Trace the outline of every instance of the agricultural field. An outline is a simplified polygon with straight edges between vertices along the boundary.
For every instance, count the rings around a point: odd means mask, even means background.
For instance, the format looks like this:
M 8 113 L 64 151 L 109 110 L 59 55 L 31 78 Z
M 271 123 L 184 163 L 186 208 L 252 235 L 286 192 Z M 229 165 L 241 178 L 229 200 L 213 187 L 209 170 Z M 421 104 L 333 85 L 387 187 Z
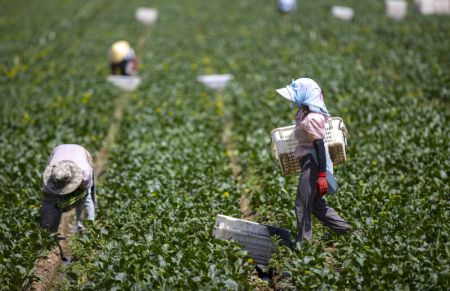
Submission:
M 97 159 L 102 148 L 109 148 L 105 171 L 99 176 L 97 219 L 81 234 L 73 235 L 69 241 L 73 261 L 62 268 L 54 286 L 62 290 L 156 289 L 169 290 L 241 290 L 352 289 L 447 290 L 450 285 L 450 191 L 449 187 L 450 101 L 450 18 L 446 16 L 422 16 L 415 12 L 410 1 L 407 19 L 400 22 L 385 17 L 384 1 L 328 0 L 298 2 L 298 12 L 281 16 L 276 10 L 276 1 L 263 0 L 115 1 L 10 1 L 0 0 L 0 23 L 0 165 L 0 285 L 2 290 L 16 290 L 28 287 L 35 262 L 56 246 L 55 236 L 43 230 L 39 226 L 42 174 L 52 148 L 60 143 L 77 143 L 86 147 Z M 337 195 L 327 197 L 328 202 L 358 231 L 350 236 L 335 236 L 314 220 L 314 240 L 310 243 L 296 243 L 294 250 L 279 246 L 270 264 L 271 278 L 266 282 L 256 278 L 253 259 L 236 242 L 215 240 L 211 235 L 217 213 L 241 218 L 241 201 L 248 198 L 247 219 L 286 228 L 296 233 L 294 205 L 298 177 L 284 177 L 270 155 L 270 130 L 294 123 L 295 109 L 274 91 L 297 78 L 306 76 L 315 79 L 323 89 L 327 106 L 332 115 L 343 117 L 349 131 L 348 162 L 335 168 L 340 188 Z M 107 51 L 112 42 L 126 38 L 137 50 L 142 86 L 130 93 L 125 93 L 107 83 Z M 217 93 L 197 82 L 197 74 L 230 73 L 235 77 L 223 92 Z M 142 5 L 159 9 L 159 19 L 153 27 L 146 27 L 134 20 L 134 10 Z M 330 11 L 332 5 L 352 6 L 355 11 L 355 19 L 349 23 L 332 17 Z M 118 104 L 124 107 L 114 142 L 107 138 Z

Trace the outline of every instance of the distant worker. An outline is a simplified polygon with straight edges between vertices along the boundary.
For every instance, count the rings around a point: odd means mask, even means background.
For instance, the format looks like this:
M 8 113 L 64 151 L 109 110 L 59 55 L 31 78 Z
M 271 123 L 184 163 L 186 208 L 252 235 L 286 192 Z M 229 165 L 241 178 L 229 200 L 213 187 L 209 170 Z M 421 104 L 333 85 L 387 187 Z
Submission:
M 52 152 L 49 162 L 43 174 L 43 179 L 42 220 L 42 226 L 47 229 L 53 232 L 57 232 L 62 213 L 70 210 L 76 207 L 76 217 L 78 230 L 83 228 L 82 217 L 84 211 L 87 220 L 95 221 L 95 206 L 96 202 L 95 195 L 95 187 L 93 167 L 91 155 L 86 149 L 79 145 L 73 144 L 62 144 L 55 147 Z
M 295 134 L 298 144 L 293 155 L 300 160 L 301 171 L 298 182 L 296 203 L 295 201 L 295 209 L 298 228 L 297 241 L 304 239 L 310 241 L 312 238 L 312 230 L 311 213 L 315 215 L 324 225 L 330 228 L 337 233 L 342 234 L 348 233 L 353 229 L 333 208 L 329 207 L 326 201 L 323 197 L 328 191 L 327 177 L 327 170 L 331 175 L 333 172 L 333 165 L 324 142 L 325 132 L 325 124 L 330 116 L 324 102 L 324 98 L 321 89 L 317 83 L 311 79 L 307 78 L 301 78 L 294 81 L 289 85 L 283 88 L 277 90 L 278 93 L 292 102 L 293 107 L 299 108 L 296 114 L 296 121 Z
M 111 47 L 109 54 L 111 71 L 112 75 L 118 75 L 131 76 L 137 74 L 137 61 L 135 52 L 127 41 L 119 41 L 114 43 Z
M 290 13 L 296 11 L 297 7 L 297 3 L 296 0 L 279 0 L 278 3 L 278 8 L 279 12 L 284 13 Z

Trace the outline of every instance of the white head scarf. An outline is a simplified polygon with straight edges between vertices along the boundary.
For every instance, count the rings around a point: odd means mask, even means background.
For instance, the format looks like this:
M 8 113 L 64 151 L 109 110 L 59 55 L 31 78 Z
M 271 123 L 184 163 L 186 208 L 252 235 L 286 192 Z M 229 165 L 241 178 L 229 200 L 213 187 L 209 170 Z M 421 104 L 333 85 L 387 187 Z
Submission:
M 322 114 L 326 116 L 330 116 L 330 115 L 325 105 L 323 96 L 322 91 L 318 84 L 314 80 L 307 78 L 301 78 L 294 81 L 289 85 L 293 92 L 293 96 L 292 101 L 294 105 L 299 107 L 304 105 L 308 106 L 310 111 L 315 112 Z

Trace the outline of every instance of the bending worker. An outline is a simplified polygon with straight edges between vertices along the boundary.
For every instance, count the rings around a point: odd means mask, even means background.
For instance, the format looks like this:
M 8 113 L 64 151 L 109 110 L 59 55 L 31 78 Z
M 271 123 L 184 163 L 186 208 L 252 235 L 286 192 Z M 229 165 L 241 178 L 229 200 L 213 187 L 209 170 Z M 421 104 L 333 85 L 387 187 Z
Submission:
M 109 54 L 110 62 L 111 74 L 114 75 L 132 76 L 137 74 L 137 62 L 136 55 L 134 51 L 128 42 L 123 40 L 114 43 L 111 47 Z
M 347 233 L 351 231 L 351 226 L 342 218 L 338 214 L 333 208 L 329 207 L 326 201 L 323 197 L 328 191 L 327 179 L 327 169 L 332 179 L 333 166 L 326 147 L 324 143 L 325 131 L 325 124 L 330 116 L 326 108 L 322 92 L 317 83 L 311 79 L 307 78 L 301 78 L 294 81 L 289 85 L 276 91 L 281 95 L 291 101 L 293 106 L 299 108 L 296 114 L 296 120 L 295 135 L 298 141 L 298 146 L 296 147 L 294 155 L 300 160 L 301 168 L 301 173 L 298 180 L 297 195 L 295 207 L 298 228 L 297 241 L 304 239 L 308 241 L 312 239 L 312 230 L 311 213 L 315 215 L 323 224 L 339 234 Z
M 79 230 L 83 227 L 82 220 L 83 211 L 85 213 L 86 219 L 94 221 L 95 217 L 95 186 L 93 168 L 91 155 L 86 149 L 79 145 L 73 144 L 63 144 L 54 148 L 51 155 L 50 160 L 44 172 L 43 177 L 44 186 L 43 187 L 42 212 L 42 226 L 50 231 L 57 232 L 62 213 L 70 210 L 76 207 L 77 226 Z

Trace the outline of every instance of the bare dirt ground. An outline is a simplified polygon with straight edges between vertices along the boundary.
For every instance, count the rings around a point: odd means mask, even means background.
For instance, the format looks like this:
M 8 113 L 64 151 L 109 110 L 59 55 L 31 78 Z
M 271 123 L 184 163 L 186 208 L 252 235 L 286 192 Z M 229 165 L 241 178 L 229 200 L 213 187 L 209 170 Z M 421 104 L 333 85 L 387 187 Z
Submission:
M 237 183 L 238 189 L 241 193 L 240 203 L 241 215 L 242 219 L 252 220 L 251 212 L 249 204 L 248 192 L 244 190 L 243 183 L 241 175 L 241 168 L 238 161 L 233 145 L 231 138 L 233 124 L 231 119 L 226 111 L 222 94 L 219 91 L 216 95 L 216 104 L 218 111 L 218 113 L 222 118 L 223 125 L 222 140 L 226 148 L 226 152 L 228 159 L 228 164 Z
M 216 105 L 218 110 L 218 114 L 222 117 L 223 126 L 222 139 L 226 149 L 226 154 L 228 158 L 228 165 L 232 172 L 237 184 L 238 190 L 241 194 L 240 199 L 241 218 L 247 220 L 254 221 L 255 217 L 252 213 L 250 207 L 250 201 L 248 196 L 248 192 L 245 188 L 241 173 L 241 168 L 239 164 L 237 156 L 236 156 L 232 140 L 231 140 L 233 124 L 226 111 L 223 98 L 219 91 L 216 95 Z M 257 291 L 273 291 L 274 289 L 268 286 L 268 283 L 261 280 L 255 270 L 247 277 Z
M 68 239 L 72 233 L 71 230 L 71 223 L 73 220 L 74 214 L 74 210 L 64 213 L 63 213 L 58 231 L 58 245 L 48 252 L 37 259 L 34 266 L 29 275 L 31 279 L 28 285 L 25 289 L 28 290 L 34 290 L 38 291 L 49 290 L 58 274 L 59 269 L 62 265 L 64 260 L 70 260 L 70 250 L 68 246 Z

